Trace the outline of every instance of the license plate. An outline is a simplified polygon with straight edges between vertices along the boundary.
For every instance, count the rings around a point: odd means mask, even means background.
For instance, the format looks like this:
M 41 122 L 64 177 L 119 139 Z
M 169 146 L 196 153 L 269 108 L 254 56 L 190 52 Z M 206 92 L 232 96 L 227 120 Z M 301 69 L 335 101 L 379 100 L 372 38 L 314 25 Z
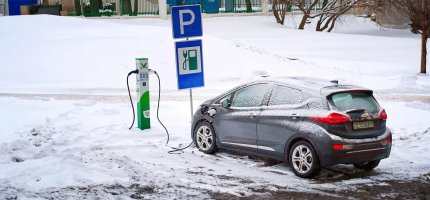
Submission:
M 363 129 L 374 128 L 375 126 L 373 121 L 364 121 L 362 122 L 353 122 L 353 129 Z

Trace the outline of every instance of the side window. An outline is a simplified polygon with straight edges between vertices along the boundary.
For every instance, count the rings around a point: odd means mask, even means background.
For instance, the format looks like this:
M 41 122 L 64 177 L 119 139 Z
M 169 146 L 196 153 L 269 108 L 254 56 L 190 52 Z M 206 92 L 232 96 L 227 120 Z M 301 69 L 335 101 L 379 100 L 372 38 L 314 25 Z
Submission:
M 269 106 L 274 105 L 290 105 L 297 104 L 301 102 L 302 102 L 302 92 L 299 90 L 283 86 L 282 86 L 277 85 L 274 89 L 269 102 Z
M 258 84 L 250 86 L 239 90 L 235 92 L 235 94 L 232 100 L 232 107 L 256 107 L 260 106 L 263 100 L 267 90 L 269 88 L 269 84 Z
M 224 99 L 228 99 L 231 100 L 232 93 L 229 94 L 220 99 L 213 103 L 216 104 L 220 104 Z

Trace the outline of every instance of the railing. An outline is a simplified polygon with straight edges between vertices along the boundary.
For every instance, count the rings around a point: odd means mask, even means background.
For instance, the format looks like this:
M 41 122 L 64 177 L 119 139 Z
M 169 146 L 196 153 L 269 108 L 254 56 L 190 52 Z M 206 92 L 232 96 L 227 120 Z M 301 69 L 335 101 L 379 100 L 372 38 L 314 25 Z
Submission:
M 183 5 L 200 4 L 202 8 L 202 12 L 207 14 L 226 13 L 242 13 L 261 12 L 261 0 L 250 0 L 251 2 L 251 9 L 249 10 L 247 9 L 245 0 L 185 0 L 185 2 L 176 0 L 167 0 L 168 6 L 168 14 L 170 14 L 171 7 L 177 5 Z
M 223 13 L 246 13 L 257 12 L 261 12 L 261 0 L 250 0 L 251 2 L 251 9 L 249 10 L 247 9 L 246 2 L 245 0 L 220 0 L 220 12 Z
M 81 8 L 81 12 L 68 12 L 68 16 L 84 16 L 88 17 L 103 16 L 127 16 L 150 15 L 159 15 L 159 9 L 158 0 L 138 0 L 138 9 L 135 13 L 135 4 L 134 0 L 110 0 L 99 8 L 93 8 L 90 2 L 94 2 L 89 0 L 85 0 L 80 6 Z M 207 14 L 222 13 L 247 13 L 262 12 L 261 8 L 262 0 L 250 0 L 250 7 L 247 7 L 246 0 L 167 0 L 167 14 L 170 14 L 171 6 L 182 5 L 200 4 L 202 8 L 202 12 Z
M 314 6 L 312 10 L 315 11 L 317 11 L 322 10 L 323 6 L 323 2 L 321 1 L 319 2 Z M 292 6 L 286 11 L 291 12 L 301 12 L 301 10 L 296 6 Z M 272 12 L 272 2 L 274 1 L 270 0 L 269 1 L 269 12 Z M 309 1 L 308 0 L 307 5 L 310 5 L 311 3 L 311 1 Z M 305 11 L 307 9 L 306 5 L 305 7 Z
M 80 5 L 81 9 L 81 12 L 69 12 L 68 15 L 71 16 L 84 16 L 88 17 L 105 16 L 128 16 L 151 15 L 158 15 L 159 11 L 158 0 L 137 0 L 137 12 L 135 12 L 135 0 L 124 1 L 126 0 L 111 0 L 110 2 L 106 3 L 102 6 L 97 8 L 92 8 L 91 2 L 86 1 Z

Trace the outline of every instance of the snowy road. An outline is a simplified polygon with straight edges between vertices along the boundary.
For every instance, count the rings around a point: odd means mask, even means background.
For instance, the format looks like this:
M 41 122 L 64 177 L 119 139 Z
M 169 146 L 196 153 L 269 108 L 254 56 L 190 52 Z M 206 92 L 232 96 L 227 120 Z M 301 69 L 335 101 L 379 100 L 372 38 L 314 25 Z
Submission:
M 121 98 L 110 101 L 100 97 L 77 99 L 29 96 L 23 97 L 0 97 L 1 110 L 10 114 L 4 121 L 7 127 L 2 127 L 2 133 L 7 132 L 11 134 L 2 136 L 0 163 L 0 185 L 1 197 L 33 198 L 37 197 L 78 198 L 84 197 L 91 198 L 99 197 L 114 198 L 118 196 L 126 198 L 142 197 L 149 198 L 182 198 L 193 199 L 210 198 L 263 197 L 286 196 L 307 197 L 309 194 L 329 198 L 336 197 L 343 198 L 348 197 L 349 191 L 369 187 L 374 189 L 376 197 L 385 194 L 375 188 L 398 184 L 400 189 L 416 184 L 421 196 L 426 194 L 422 188 L 429 187 L 430 167 L 427 160 L 419 160 L 421 153 L 429 150 L 426 145 L 430 140 L 429 134 L 430 126 L 423 132 L 409 133 L 410 128 L 399 125 L 390 124 L 394 133 L 394 143 L 391 157 L 383 162 L 374 172 L 365 172 L 346 165 L 340 165 L 324 169 L 316 179 L 308 180 L 297 178 L 286 164 L 268 160 L 222 151 L 214 155 L 206 155 L 192 147 L 179 154 L 168 154 L 170 147 L 164 145 L 167 138 L 162 128 L 154 118 L 151 122 L 153 129 L 144 131 L 128 130 L 131 119 L 131 113 L 127 99 Z M 189 121 L 188 102 L 166 100 L 161 103 L 160 118 L 166 122 L 171 134 L 170 146 L 186 146 L 189 142 Z M 415 101 L 410 103 L 383 102 L 388 110 L 400 109 L 417 110 L 426 105 Z M 394 122 L 403 117 L 392 113 L 389 118 Z M 409 192 L 400 191 L 391 197 L 401 197 Z M 156 102 L 152 102 L 152 116 L 154 116 Z M 423 115 L 430 115 L 430 110 L 421 110 Z M 360 193 L 354 193 L 353 197 L 359 198 Z M 408 129 L 407 133 L 397 133 Z

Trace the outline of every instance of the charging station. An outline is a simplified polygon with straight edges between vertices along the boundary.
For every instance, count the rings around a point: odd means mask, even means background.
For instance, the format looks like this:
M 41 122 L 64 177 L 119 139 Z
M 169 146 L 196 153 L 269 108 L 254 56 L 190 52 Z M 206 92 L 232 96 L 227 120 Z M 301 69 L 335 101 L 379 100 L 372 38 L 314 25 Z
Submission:
M 149 83 L 149 72 L 148 59 L 146 58 L 136 58 L 136 67 L 138 71 L 137 79 L 136 81 L 137 87 L 136 85 L 137 101 L 137 114 L 138 128 L 142 130 L 151 128 L 150 127 L 150 106 Z
M 172 7 L 172 14 L 173 36 L 174 39 L 186 38 L 186 41 L 175 41 L 176 67 L 178 82 L 178 89 L 189 89 L 190 93 L 191 120 L 193 117 L 193 113 L 192 88 L 204 86 L 204 72 L 202 52 L 202 40 L 189 40 L 189 37 L 202 37 L 201 9 L 201 5 L 190 5 L 188 6 L 176 6 Z M 167 136 L 166 146 L 169 142 L 169 132 L 166 127 L 161 121 L 159 117 L 159 111 L 161 95 L 161 82 L 160 77 L 155 70 L 149 69 L 148 58 L 136 58 L 136 70 L 130 71 L 127 76 L 127 87 L 133 114 L 133 120 L 129 129 L 132 129 L 135 121 L 135 111 L 130 91 L 129 80 L 130 75 L 137 74 L 136 78 L 137 108 L 137 114 L 138 128 L 142 130 L 150 128 L 150 105 L 149 82 L 149 73 L 156 75 L 158 80 L 158 92 L 157 115 L 158 122 L 162 125 L 166 132 Z M 188 146 L 181 148 L 177 148 L 171 147 L 173 150 L 168 151 L 168 153 L 175 153 L 183 150 L 191 146 L 193 143 L 192 141 Z

